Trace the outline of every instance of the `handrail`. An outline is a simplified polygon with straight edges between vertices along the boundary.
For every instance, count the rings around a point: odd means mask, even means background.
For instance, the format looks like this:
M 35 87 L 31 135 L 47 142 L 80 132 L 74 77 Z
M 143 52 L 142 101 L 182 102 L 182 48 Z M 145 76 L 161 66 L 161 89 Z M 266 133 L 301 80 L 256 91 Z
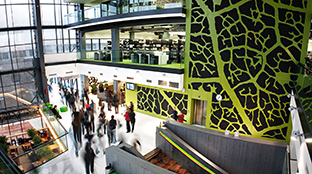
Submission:
M 211 174 L 216 174 L 213 170 L 207 167 L 202 163 L 187 152 L 175 142 L 167 136 L 161 131 L 159 131 L 159 134 L 167 141 L 183 154 L 197 165 L 203 169 L 204 170 Z M 190 146 L 189 147 L 185 147 L 193 151 L 198 157 L 199 158 L 207 163 L 212 167 L 219 172 L 224 174 L 228 174 L 229 173 L 225 171 L 208 159 L 202 155 Z M 182 143 L 183 141 L 186 145 L 186 143 L 172 132 L 170 130 L 166 129 L 166 131 L 175 136 L 176 136 L 177 140 L 178 141 Z

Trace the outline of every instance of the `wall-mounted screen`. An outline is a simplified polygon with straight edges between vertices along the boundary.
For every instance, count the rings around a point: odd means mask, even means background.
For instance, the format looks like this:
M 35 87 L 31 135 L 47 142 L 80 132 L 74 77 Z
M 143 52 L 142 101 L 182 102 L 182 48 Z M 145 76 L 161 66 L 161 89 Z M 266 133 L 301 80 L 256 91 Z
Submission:
M 126 83 L 126 89 L 131 90 L 135 91 L 133 90 L 135 90 L 135 84 L 130 83 Z

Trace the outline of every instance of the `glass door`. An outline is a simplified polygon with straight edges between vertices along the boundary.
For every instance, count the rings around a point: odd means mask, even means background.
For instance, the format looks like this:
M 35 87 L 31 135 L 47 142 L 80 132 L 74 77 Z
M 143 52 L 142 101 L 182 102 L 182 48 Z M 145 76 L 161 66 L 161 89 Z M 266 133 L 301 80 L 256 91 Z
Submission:
M 194 113 L 193 124 L 195 124 L 205 126 L 206 120 L 207 105 L 207 101 L 197 100 L 195 98 L 194 103 Z

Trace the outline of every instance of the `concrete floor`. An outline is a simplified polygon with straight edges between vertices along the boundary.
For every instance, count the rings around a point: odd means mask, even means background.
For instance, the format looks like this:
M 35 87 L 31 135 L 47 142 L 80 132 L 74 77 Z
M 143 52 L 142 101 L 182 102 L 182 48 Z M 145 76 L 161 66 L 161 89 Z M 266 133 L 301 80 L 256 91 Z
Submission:
M 155 135 L 156 127 L 160 125 L 160 122 L 164 121 L 164 120 L 153 117 L 136 112 L 136 121 L 135 128 L 133 133 L 126 133 L 126 125 L 124 117 L 122 114 L 124 110 L 123 106 L 119 108 L 120 114 L 116 114 L 112 111 L 107 111 L 107 104 L 105 110 L 106 114 L 106 118 L 110 118 L 111 115 L 114 115 L 116 120 L 119 120 L 122 126 L 117 130 L 116 134 L 119 140 L 122 136 L 125 142 L 132 144 L 133 140 L 138 139 L 142 145 L 140 152 L 144 155 L 149 152 L 155 148 Z M 83 159 L 84 153 L 84 146 L 86 142 L 86 139 L 83 139 L 82 147 L 80 147 L 79 151 L 79 155 L 80 156 L 76 157 L 75 152 L 73 141 L 71 137 L 67 136 L 68 147 L 68 151 L 36 169 L 36 170 L 29 172 L 30 173 L 50 174 L 55 173 L 72 174 L 70 173 L 81 174 L 85 173 L 85 164 Z M 107 135 L 103 135 L 105 136 L 100 139 L 96 136 L 94 137 L 92 142 L 92 146 L 94 150 L 98 147 L 100 151 L 96 156 L 94 170 L 94 174 L 101 174 L 106 173 L 105 169 L 106 165 L 105 154 L 104 156 L 102 148 L 108 147 Z M 61 97 L 58 93 L 58 85 L 52 84 L 53 90 L 50 94 L 50 103 L 55 104 L 59 107 L 64 106 L 61 101 Z M 67 131 L 71 132 L 71 123 L 72 119 L 71 115 L 72 111 L 68 110 L 69 111 L 61 113 L 62 118 L 60 121 Z M 95 103 L 99 103 L 97 97 L 93 95 L 89 95 L 89 98 L 93 100 Z M 97 129 L 98 123 L 98 118 L 95 121 L 95 126 Z M 96 119 L 99 113 L 98 106 L 97 108 Z M 103 146 L 99 146 L 100 141 L 102 139 Z M 117 145 L 118 143 L 111 145 Z

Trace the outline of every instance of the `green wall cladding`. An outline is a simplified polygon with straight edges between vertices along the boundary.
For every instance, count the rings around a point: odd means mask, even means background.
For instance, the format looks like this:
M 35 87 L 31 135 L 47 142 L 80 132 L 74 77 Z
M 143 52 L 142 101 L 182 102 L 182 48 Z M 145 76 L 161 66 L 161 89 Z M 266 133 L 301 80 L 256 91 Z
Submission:
M 141 86 L 137 86 L 137 108 L 140 110 L 147 112 L 152 113 L 163 116 L 163 118 L 165 118 L 172 115 L 173 108 L 176 107 L 178 112 L 182 112 L 186 116 L 187 112 L 188 95 L 167 90 L 163 89 L 158 89 Z
M 286 141 L 290 126 L 289 99 L 286 95 L 290 93 L 292 85 L 291 81 L 296 79 L 297 68 L 296 63 L 300 62 L 307 47 L 309 24 L 311 16 L 307 14 L 311 2 L 304 0 L 192 0 L 188 6 L 190 12 L 187 18 L 187 47 L 188 55 L 187 68 L 185 80 L 190 94 L 195 92 L 212 93 L 212 97 L 207 99 L 211 109 L 207 112 L 208 128 L 222 131 L 229 130 L 233 132 L 237 130 L 242 134 L 254 137 L 282 141 Z M 215 98 L 216 94 L 221 94 L 224 99 L 218 102 Z M 190 100 L 196 96 L 189 95 Z

